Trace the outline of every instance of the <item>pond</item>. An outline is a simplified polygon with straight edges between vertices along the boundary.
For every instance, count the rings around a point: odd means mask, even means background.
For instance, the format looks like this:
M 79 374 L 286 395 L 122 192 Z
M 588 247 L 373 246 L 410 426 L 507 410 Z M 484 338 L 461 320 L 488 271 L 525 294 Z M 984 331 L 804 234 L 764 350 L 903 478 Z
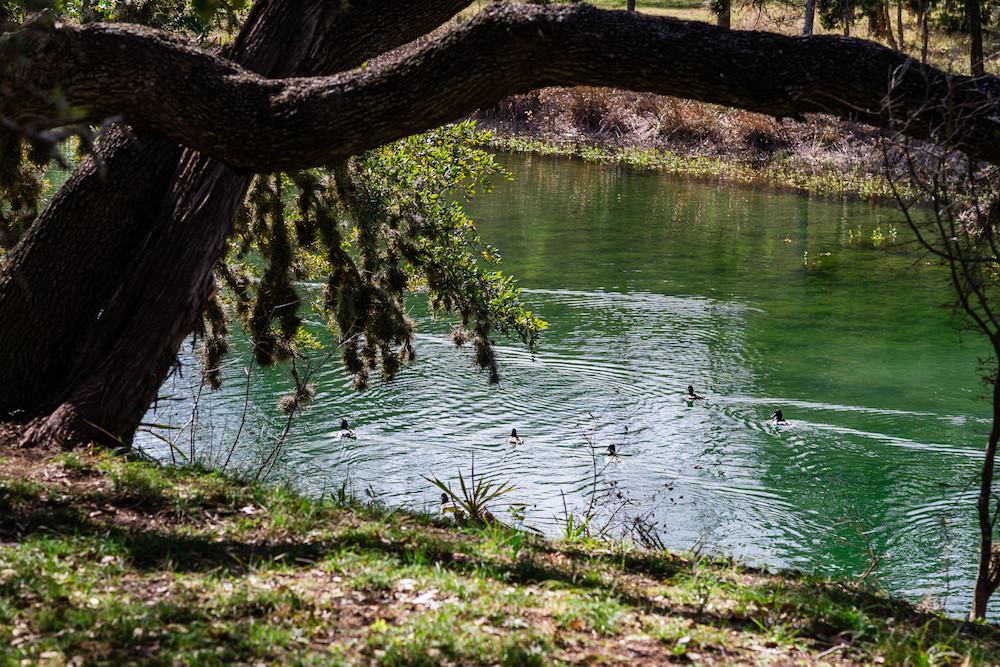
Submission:
M 729 554 L 751 563 L 798 568 L 830 575 L 860 575 L 878 558 L 878 578 L 886 589 L 962 614 L 968 608 L 975 569 L 975 478 L 989 425 L 979 362 L 987 350 L 975 333 L 956 334 L 947 306 L 953 299 L 944 274 L 908 246 L 902 217 L 890 207 L 677 179 L 567 160 L 522 156 L 500 156 L 516 177 L 466 206 L 485 240 L 499 247 L 532 310 L 550 324 L 535 355 L 510 341 L 498 341 L 504 379 L 494 387 L 448 339 L 450 323 L 429 320 L 419 303 L 418 361 L 394 382 L 357 395 L 334 359 L 317 372 L 317 399 L 311 411 L 295 419 L 278 461 L 278 472 L 312 493 L 327 493 L 342 486 L 391 504 L 433 509 L 439 494 L 423 476 L 456 483 L 460 469 L 467 479 L 474 459 L 476 474 L 519 487 L 496 504 L 499 516 L 510 502 L 527 502 L 524 522 L 558 536 L 567 511 L 583 517 L 597 488 L 594 526 L 642 519 L 670 549 Z M 233 459 L 251 466 L 272 446 L 284 423 L 274 407 L 289 386 L 285 371 L 254 371 L 248 384 L 238 354 L 223 390 L 199 393 L 193 355 L 185 352 L 186 371 L 168 381 L 148 421 L 197 427 L 165 434 L 187 453 L 191 437 L 201 454 L 225 459 L 238 431 L 241 440 Z M 171 448 L 143 432 L 136 442 L 154 456 L 171 459 Z M 340 418 L 349 418 L 358 440 L 340 441 Z M 779 407 L 793 426 L 776 429 L 768 418 Z M 873 238 L 896 235 L 897 249 L 876 248 Z M 622 462 L 605 465 L 604 449 L 614 443 Z M 690 403 L 682 399 L 688 384 L 708 398 Z M 506 442 L 515 427 L 525 444 Z

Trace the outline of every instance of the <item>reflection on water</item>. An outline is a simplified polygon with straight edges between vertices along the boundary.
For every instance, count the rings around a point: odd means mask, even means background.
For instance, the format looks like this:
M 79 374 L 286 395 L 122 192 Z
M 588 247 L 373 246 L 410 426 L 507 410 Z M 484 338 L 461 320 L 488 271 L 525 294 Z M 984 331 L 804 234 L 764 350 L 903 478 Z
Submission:
M 960 346 L 943 305 L 950 300 L 944 277 L 909 254 L 878 251 L 849 241 L 851 230 L 889 229 L 899 217 L 884 207 L 680 181 L 566 161 L 513 157 L 506 160 L 517 178 L 467 207 L 485 239 L 503 250 L 506 269 L 519 278 L 532 309 L 551 324 L 535 357 L 514 344 L 500 344 L 504 382 L 493 388 L 447 340 L 448 324 L 425 319 L 416 343 L 418 361 L 392 384 L 357 395 L 334 362 L 321 369 L 315 407 L 296 423 L 279 459 L 283 470 L 305 488 L 322 493 L 348 480 L 357 493 L 367 488 L 389 502 L 430 508 L 437 495 L 421 475 L 456 481 L 459 468 L 467 476 L 474 453 L 477 473 L 514 481 L 520 489 L 508 499 L 528 502 L 527 522 L 556 534 L 565 503 L 578 512 L 583 509 L 596 463 L 603 469 L 603 449 L 614 443 L 623 461 L 600 474 L 634 504 L 627 511 L 657 521 L 665 544 L 677 550 L 700 545 L 750 560 L 835 574 L 862 572 L 869 546 L 881 555 L 882 584 L 918 600 L 930 595 L 958 614 L 968 607 L 975 560 L 974 477 L 988 426 L 977 369 L 978 339 Z M 223 391 L 198 397 L 198 445 L 224 457 L 244 420 L 236 459 L 246 461 L 272 443 L 282 423 L 273 406 L 289 385 L 280 371 L 255 372 L 250 384 L 235 364 Z M 163 388 L 179 400 L 163 402 L 150 420 L 187 423 L 197 391 L 192 371 Z M 359 439 L 341 443 L 338 434 L 341 417 L 348 417 Z M 157 456 L 170 457 L 167 445 L 147 437 L 139 442 Z M 688 383 L 709 397 L 691 406 L 681 398 Z M 779 406 L 793 426 L 778 430 L 767 419 Z M 523 446 L 506 443 L 512 426 L 526 440 Z M 804 264 L 804 253 L 822 264 Z

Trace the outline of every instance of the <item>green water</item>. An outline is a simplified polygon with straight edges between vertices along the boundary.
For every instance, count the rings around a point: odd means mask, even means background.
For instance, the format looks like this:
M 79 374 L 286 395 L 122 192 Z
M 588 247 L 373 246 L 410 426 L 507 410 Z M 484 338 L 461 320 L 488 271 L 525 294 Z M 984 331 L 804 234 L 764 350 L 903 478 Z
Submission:
M 437 495 L 421 475 L 452 479 L 467 472 L 474 453 L 477 470 L 520 486 L 508 499 L 528 503 L 527 523 L 557 535 L 564 505 L 578 514 L 586 508 L 596 461 L 601 489 L 613 484 L 613 499 L 598 502 L 595 523 L 639 517 L 654 522 L 668 547 L 725 552 L 751 561 L 836 574 L 862 572 L 869 548 L 880 556 L 881 584 L 918 601 L 928 596 L 957 614 L 967 609 L 975 561 L 974 477 L 989 425 L 976 361 L 986 350 L 972 333 L 961 344 L 945 307 L 951 296 L 943 274 L 911 251 L 888 252 L 850 241 L 849 231 L 898 228 L 898 241 L 905 241 L 904 225 L 891 208 L 672 179 L 562 160 L 504 156 L 515 177 L 467 206 L 484 239 L 502 249 L 506 270 L 518 277 L 532 309 L 550 323 L 536 356 L 511 343 L 501 342 L 503 383 L 493 388 L 447 340 L 448 323 L 424 321 L 417 343 L 418 361 L 395 382 L 356 396 L 341 370 L 332 364 L 320 374 L 316 406 L 296 424 L 279 460 L 283 471 L 307 488 L 323 492 L 348 481 L 358 492 L 367 489 L 388 502 L 430 508 Z M 252 425 L 244 429 L 240 454 L 271 442 L 280 423 L 272 406 L 287 386 L 278 374 L 256 377 L 248 393 L 237 368 L 227 388 L 198 400 L 199 443 L 224 454 L 241 417 L 246 394 Z M 188 394 L 188 400 L 161 406 L 154 418 L 187 421 L 195 392 L 174 381 L 164 393 Z M 337 436 L 341 417 L 350 418 L 359 440 L 342 443 Z M 689 382 L 709 398 L 692 406 L 681 398 Z M 794 425 L 778 430 L 767 419 L 779 407 Z M 603 449 L 615 443 L 623 463 L 605 466 Z M 161 456 L 169 455 L 161 442 L 147 438 L 143 445 Z M 508 445 L 509 428 L 516 427 L 526 444 Z M 829 252 L 818 267 L 803 264 L 806 251 L 812 259 Z

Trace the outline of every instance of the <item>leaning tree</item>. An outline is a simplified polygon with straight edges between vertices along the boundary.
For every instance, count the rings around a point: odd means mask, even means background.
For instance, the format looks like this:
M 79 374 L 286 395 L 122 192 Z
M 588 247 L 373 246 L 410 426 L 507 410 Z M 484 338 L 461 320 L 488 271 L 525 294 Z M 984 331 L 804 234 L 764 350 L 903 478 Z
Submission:
M 336 165 L 342 174 L 348 157 L 446 123 L 510 95 L 549 85 L 602 85 L 686 97 L 784 117 L 819 111 L 887 128 L 895 126 L 916 139 L 944 142 L 978 160 L 1000 162 L 1000 81 L 991 76 L 965 77 L 930 68 L 874 43 L 834 36 L 790 37 L 767 33 L 731 31 L 705 24 L 580 6 L 492 4 L 470 19 L 448 22 L 467 2 L 460 0 L 374 0 L 364 3 L 261 0 L 254 5 L 237 39 L 215 54 L 160 30 L 124 24 L 67 24 L 41 13 L 0 37 L 0 126 L 5 172 L 21 159 L 21 140 L 42 152 L 57 129 L 86 124 L 104 127 L 93 150 L 47 207 L 30 223 L 0 268 L 0 418 L 21 423 L 23 444 L 69 445 L 107 437 L 128 442 L 216 289 L 214 273 L 254 174 Z M 388 321 L 399 314 L 391 293 L 403 286 L 390 270 L 379 284 L 346 253 L 332 256 L 327 301 L 343 337 L 366 336 L 365 364 L 393 364 L 406 356 L 407 325 L 368 328 L 356 323 Z M 0 178 L 5 217 L 27 211 L 5 177 Z M 471 309 L 462 316 L 477 319 L 478 336 L 489 338 L 490 313 Z M 261 319 L 285 316 L 278 302 Z M 346 317 L 343 308 L 358 310 L 358 317 Z

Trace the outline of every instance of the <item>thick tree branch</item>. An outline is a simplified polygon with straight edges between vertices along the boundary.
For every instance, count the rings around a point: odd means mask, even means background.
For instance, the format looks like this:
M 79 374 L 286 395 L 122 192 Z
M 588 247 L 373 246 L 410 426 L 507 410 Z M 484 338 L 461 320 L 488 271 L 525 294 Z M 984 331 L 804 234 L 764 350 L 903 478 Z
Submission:
M 406 57 L 324 78 L 264 79 L 162 32 L 125 25 L 38 25 L 4 38 L 4 49 L 18 42 L 21 58 L 6 58 L 0 80 L 0 113 L 19 123 L 39 127 L 65 123 L 67 104 L 91 122 L 120 113 L 131 125 L 157 132 L 244 170 L 263 171 L 300 168 L 327 163 L 452 120 L 509 95 L 548 85 L 607 85 L 692 98 L 780 116 L 811 112 L 829 113 L 885 127 L 906 117 L 905 130 L 916 138 L 933 140 L 942 126 L 963 151 L 990 161 L 1000 161 L 1000 126 L 995 102 L 1000 96 L 1000 82 L 993 77 L 972 78 L 946 74 L 870 42 L 833 36 L 791 37 L 768 33 L 726 31 L 706 24 L 577 6 L 494 5 Z
M 81 382 L 108 356 L 125 369 L 101 391 L 101 399 L 82 408 L 79 400 L 73 410 L 128 439 L 172 362 L 177 348 L 202 306 L 205 289 L 236 208 L 242 200 L 249 178 L 158 135 L 119 124 L 103 135 L 94 152 L 73 175 L 0 268 L 0 356 L 0 415 L 12 410 L 29 417 L 47 413 L 72 393 L 79 394 Z M 346 8 L 326 0 L 262 0 L 256 2 L 240 36 L 225 49 L 225 58 L 267 77 L 329 75 L 396 47 L 440 26 L 464 5 L 464 0 L 372 0 Z M 168 312 L 158 306 L 151 315 L 146 307 L 161 297 L 152 295 L 151 287 L 174 295 L 181 306 Z M 199 249 L 205 256 L 161 259 L 178 241 L 182 246 Z M 22 38 L 11 36 L 12 57 L 27 57 L 33 47 Z M 174 217 L 176 191 L 190 205 Z M 376 18 L 405 16 L 408 20 L 394 25 L 377 22 Z M 146 334 L 139 321 L 161 338 L 135 343 Z M 213 192 L 209 201 L 192 201 L 192 192 Z M 138 330 L 120 336 L 124 321 L 135 322 Z M 339 42 L 344 35 L 352 36 L 349 49 Z M 113 396 L 114 387 L 126 388 L 125 396 Z M 142 273 L 165 268 L 167 276 Z M 195 235 L 214 230 L 196 242 Z M 67 425 L 58 423 L 53 427 L 62 432 Z M 7 63 L 0 54 L 0 69 Z

